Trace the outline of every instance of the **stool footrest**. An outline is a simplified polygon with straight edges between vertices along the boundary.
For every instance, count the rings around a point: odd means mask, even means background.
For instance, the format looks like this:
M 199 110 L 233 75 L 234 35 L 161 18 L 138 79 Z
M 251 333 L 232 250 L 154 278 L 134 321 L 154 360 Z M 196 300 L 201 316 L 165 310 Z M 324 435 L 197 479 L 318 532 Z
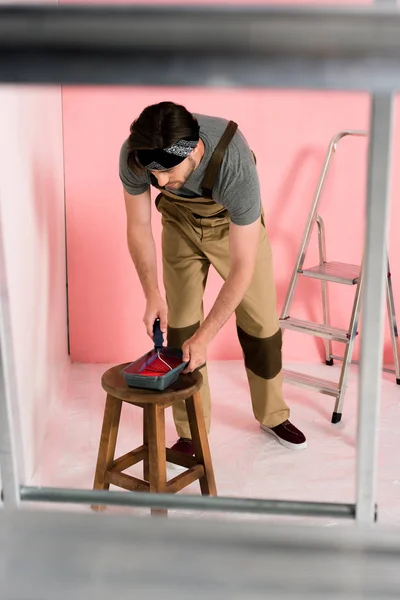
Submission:
M 173 450 L 166 448 L 166 457 L 167 461 L 189 469 L 197 465 L 198 463 L 195 458 Z
M 145 459 L 146 453 L 146 447 L 143 445 L 138 448 L 134 450 L 129 452 L 113 461 L 112 466 L 110 470 L 115 471 L 121 472 L 140 462 Z
M 185 472 L 181 474 L 170 480 L 167 484 L 167 493 L 176 493 L 180 491 L 187 486 L 201 478 L 205 475 L 205 471 L 203 465 L 197 464 L 189 469 Z
M 150 491 L 150 484 L 147 482 L 126 474 L 118 472 L 114 472 L 108 469 L 105 474 L 105 479 L 107 483 L 115 485 L 129 491 Z

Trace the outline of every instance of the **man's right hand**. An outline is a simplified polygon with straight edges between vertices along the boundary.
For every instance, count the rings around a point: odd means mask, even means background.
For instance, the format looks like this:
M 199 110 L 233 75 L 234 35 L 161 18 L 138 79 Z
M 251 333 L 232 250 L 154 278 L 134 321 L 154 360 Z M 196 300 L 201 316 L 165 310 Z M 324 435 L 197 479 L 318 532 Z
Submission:
M 167 330 L 167 316 L 168 312 L 167 305 L 159 293 L 148 298 L 147 301 L 145 314 L 143 320 L 148 334 L 151 339 L 153 339 L 153 328 L 154 322 L 158 317 L 160 320 L 160 327 L 163 334 L 166 334 Z

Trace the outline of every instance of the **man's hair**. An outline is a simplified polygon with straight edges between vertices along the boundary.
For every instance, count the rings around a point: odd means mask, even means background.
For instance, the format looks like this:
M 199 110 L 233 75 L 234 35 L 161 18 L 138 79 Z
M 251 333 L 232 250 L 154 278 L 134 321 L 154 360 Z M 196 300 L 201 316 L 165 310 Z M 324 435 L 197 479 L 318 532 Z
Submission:
M 198 125 L 197 121 L 193 116 L 184 106 L 166 101 L 146 107 L 135 121 L 130 125 L 130 134 L 127 144 L 128 156 L 127 160 L 129 168 L 136 172 L 144 169 L 137 157 L 137 150 L 143 150 L 164 149 L 176 143 L 183 138 L 191 137 L 197 133 L 198 129 Z

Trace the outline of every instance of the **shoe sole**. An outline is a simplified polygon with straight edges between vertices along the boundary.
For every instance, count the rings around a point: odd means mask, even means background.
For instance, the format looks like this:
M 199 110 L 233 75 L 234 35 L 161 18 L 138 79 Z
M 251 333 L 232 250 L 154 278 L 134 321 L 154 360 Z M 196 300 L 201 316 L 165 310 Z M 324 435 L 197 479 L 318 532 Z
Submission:
M 304 442 L 300 444 L 295 444 L 287 441 L 281 438 L 271 429 L 264 425 L 260 424 L 261 429 L 266 432 L 273 436 L 278 440 L 280 444 L 288 449 L 295 450 L 302 450 L 307 448 L 307 441 Z

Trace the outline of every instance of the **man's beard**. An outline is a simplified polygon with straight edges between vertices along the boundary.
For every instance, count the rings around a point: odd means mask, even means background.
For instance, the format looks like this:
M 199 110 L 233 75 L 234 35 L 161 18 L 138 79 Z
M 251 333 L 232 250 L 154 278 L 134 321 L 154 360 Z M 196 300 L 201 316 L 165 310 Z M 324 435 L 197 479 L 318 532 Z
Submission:
M 181 189 L 185 184 L 195 169 L 196 168 L 196 164 L 194 159 L 190 156 L 188 158 L 189 165 L 188 163 L 188 168 L 183 180 L 175 180 L 168 183 L 169 184 L 164 187 L 167 189 L 171 188 L 177 190 L 177 189 Z

